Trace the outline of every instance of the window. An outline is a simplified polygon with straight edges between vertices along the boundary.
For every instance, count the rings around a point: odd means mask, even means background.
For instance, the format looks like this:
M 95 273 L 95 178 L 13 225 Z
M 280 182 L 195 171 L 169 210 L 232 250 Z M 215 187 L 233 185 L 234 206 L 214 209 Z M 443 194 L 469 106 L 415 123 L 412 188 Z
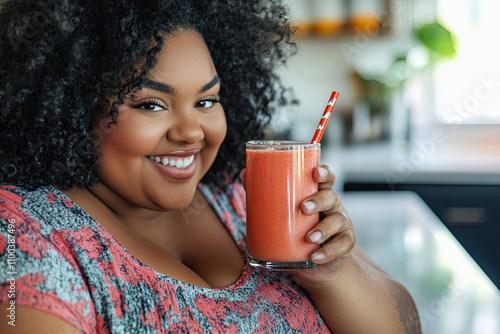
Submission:
M 435 65 L 433 73 L 434 88 L 435 116 L 437 121 L 446 124 L 500 124 L 500 20 L 498 16 L 500 12 L 500 0 L 437 0 L 437 19 L 456 35 L 457 56 L 453 59 L 439 62 Z

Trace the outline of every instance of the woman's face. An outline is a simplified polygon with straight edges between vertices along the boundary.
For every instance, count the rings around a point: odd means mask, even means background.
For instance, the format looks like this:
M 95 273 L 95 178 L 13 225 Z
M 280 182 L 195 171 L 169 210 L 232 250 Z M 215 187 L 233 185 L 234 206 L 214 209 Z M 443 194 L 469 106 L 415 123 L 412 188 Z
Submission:
M 207 172 L 215 159 L 219 148 L 226 134 L 226 121 L 223 109 L 219 102 L 219 78 L 209 52 L 201 36 L 195 30 L 181 30 L 180 32 L 166 36 L 163 50 L 157 55 L 158 63 L 151 71 L 143 87 L 125 100 L 124 104 L 120 106 L 116 125 L 109 131 L 101 129 L 103 137 L 99 167 L 100 184 L 132 205 L 159 211 L 174 210 L 185 207 L 191 202 L 198 183 Z

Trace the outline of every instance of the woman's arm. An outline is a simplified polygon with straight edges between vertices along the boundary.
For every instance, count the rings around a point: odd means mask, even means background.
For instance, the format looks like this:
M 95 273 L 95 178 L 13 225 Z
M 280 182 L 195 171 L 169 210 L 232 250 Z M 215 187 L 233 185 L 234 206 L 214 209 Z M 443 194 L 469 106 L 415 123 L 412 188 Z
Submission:
M 308 279 L 307 275 L 292 275 L 296 281 L 307 293 L 333 333 L 382 333 L 386 334 L 393 333 L 420 333 L 420 326 L 416 308 L 411 297 L 405 288 L 368 262 L 362 259 L 366 257 L 356 246 L 351 253 L 344 259 L 340 269 L 329 280 L 319 281 Z
M 421 333 L 417 310 L 410 295 L 405 288 L 377 267 L 355 244 L 355 237 L 352 223 L 337 193 L 331 189 L 336 178 L 328 166 L 321 166 L 315 173 L 314 177 L 319 183 L 319 192 L 302 202 L 302 211 L 307 214 L 320 213 L 323 218 L 308 234 L 309 241 L 321 245 L 320 249 L 311 256 L 312 260 L 318 264 L 316 268 L 299 270 L 290 273 L 293 279 L 306 291 L 332 332 L 337 333 L 385 333 Z

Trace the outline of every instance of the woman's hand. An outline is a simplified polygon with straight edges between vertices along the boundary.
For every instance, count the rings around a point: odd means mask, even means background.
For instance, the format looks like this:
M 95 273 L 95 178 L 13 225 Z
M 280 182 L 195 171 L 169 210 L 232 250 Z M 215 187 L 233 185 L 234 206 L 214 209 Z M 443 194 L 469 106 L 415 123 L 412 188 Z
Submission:
M 311 255 L 311 259 L 319 266 L 310 269 L 306 269 L 290 272 L 291 277 L 300 285 L 306 285 L 310 284 L 315 285 L 329 284 L 334 276 L 341 270 L 344 260 L 349 257 L 355 245 L 355 236 L 352 223 L 345 209 L 337 192 L 331 188 L 335 181 L 335 176 L 332 170 L 328 166 L 322 165 L 317 168 L 314 172 L 313 177 L 319 184 L 319 191 L 305 200 L 301 204 L 301 210 L 306 214 L 311 214 L 320 213 L 320 221 L 314 228 L 310 230 L 306 237 L 309 242 L 322 246 Z
M 289 272 L 293 279 L 300 285 L 313 284 L 311 285 L 330 283 L 332 278 L 336 275 L 342 266 L 343 261 L 349 256 L 355 244 L 355 237 L 352 223 L 345 210 L 341 202 L 339 195 L 332 188 L 335 181 L 335 176 L 330 167 L 323 165 L 316 168 L 313 175 L 314 180 L 319 184 L 319 191 L 305 200 L 301 204 L 301 210 L 306 214 L 310 214 L 320 213 L 320 221 L 314 228 L 310 230 L 306 237 L 309 242 L 317 244 L 322 246 L 316 252 L 311 255 L 311 259 L 319 265 L 314 268 L 306 269 Z M 246 171 L 244 168 L 241 173 L 241 179 L 244 187 L 246 179 Z

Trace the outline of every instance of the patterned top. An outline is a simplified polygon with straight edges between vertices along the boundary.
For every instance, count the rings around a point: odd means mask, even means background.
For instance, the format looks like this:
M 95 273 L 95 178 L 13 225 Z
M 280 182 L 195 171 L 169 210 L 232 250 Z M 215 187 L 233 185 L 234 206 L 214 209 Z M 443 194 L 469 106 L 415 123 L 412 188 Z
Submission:
M 157 272 L 137 259 L 97 222 L 63 193 L 53 187 L 42 187 L 32 191 L 12 186 L 0 186 L 0 303 L 28 306 L 58 316 L 85 333 L 316 333 L 331 333 L 307 296 L 285 273 L 255 269 L 249 266 L 245 254 L 245 193 L 240 183 L 234 183 L 223 190 L 213 185 L 199 184 L 200 189 L 234 239 L 245 259 L 245 266 L 239 279 L 232 285 L 221 288 L 202 288 L 179 281 Z

